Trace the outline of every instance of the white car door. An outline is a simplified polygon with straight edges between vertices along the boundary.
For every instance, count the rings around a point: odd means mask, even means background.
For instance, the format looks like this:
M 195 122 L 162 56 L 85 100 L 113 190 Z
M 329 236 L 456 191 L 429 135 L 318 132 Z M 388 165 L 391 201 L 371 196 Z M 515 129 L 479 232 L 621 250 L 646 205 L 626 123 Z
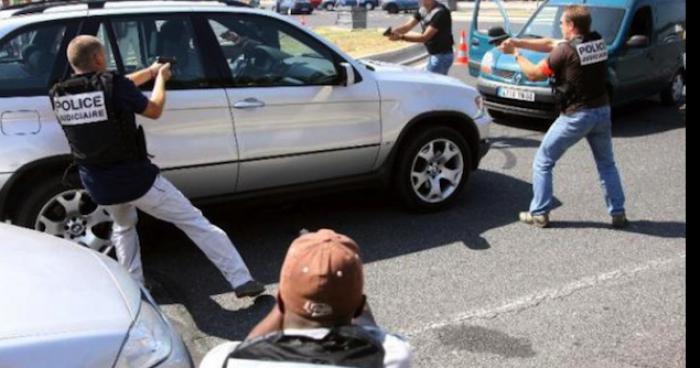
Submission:
M 145 128 L 149 153 L 153 155 L 152 161 L 160 167 L 163 174 L 168 178 L 188 197 L 207 197 L 235 192 L 238 165 L 236 141 L 226 94 L 222 87 L 212 85 L 213 76 L 217 73 L 208 70 L 208 63 L 203 54 L 190 17 L 186 15 L 164 14 L 160 15 L 131 15 L 115 17 L 101 25 L 98 34 L 111 49 L 118 50 L 120 57 L 115 60 L 128 73 L 150 66 L 158 56 L 174 57 L 177 62 L 172 68 L 172 78 L 166 84 L 167 89 L 165 110 L 159 119 L 153 120 L 137 115 L 137 122 Z M 150 95 L 153 83 L 149 82 L 140 87 L 145 94 Z M 105 35 L 106 30 L 116 42 L 110 44 Z
M 339 56 L 312 36 L 289 23 L 268 16 L 252 14 L 215 14 L 208 17 L 207 21 L 226 61 L 223 67 L 231 85 L 226 91 L 232 111 L 239 149 L 239 170 L 238 192 L 351 176 L 370 172 L 377 157 L 381 136 L 380 107 L 378 90 L 375 81 L 365 80 L 346 86 L 341 84 Z

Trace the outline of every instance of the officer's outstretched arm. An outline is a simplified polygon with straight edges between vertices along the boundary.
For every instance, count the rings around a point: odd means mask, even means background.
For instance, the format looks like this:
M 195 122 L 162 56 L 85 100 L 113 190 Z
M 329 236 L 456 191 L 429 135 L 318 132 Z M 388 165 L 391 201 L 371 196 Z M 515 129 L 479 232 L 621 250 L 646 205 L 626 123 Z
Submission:
M 153 90 L 146 108 L 140 115 L 153 119 L 156 119 L 160 117 L 163 111 L 165 105 L 166 97 L 165 85 L 171 76 L 169 63 L 162 66 L 159 70 L 154 85 Z
M 414 18 L 412 18 L 404 24 L 395 28 L 393 26 L 391 29 L 393 34 L 405 34 L 412 30 L 418 23 L 418 22 L 419 21 Z
M 511 43 L 515 47 L 527 49 L 540 52 L 547 53 L 551 52 L 562 40 L 553 39 L 549 38 L 529 39 L 520 39 L 510 38 L 506 40 L 505 39 L 504 43 Z

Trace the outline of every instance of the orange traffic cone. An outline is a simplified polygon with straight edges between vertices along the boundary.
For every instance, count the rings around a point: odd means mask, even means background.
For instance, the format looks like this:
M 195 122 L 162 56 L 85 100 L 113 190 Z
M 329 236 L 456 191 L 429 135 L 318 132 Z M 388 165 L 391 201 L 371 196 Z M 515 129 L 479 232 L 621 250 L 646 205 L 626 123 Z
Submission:
M 455 62 L 453 63 L 456 65 L 468 65 L 468 53 L 466 41 L 466 35 L 464 30 L 462 30 L 461 33 L 461 37 L 460 44 L 458 50 L 458 54 Z

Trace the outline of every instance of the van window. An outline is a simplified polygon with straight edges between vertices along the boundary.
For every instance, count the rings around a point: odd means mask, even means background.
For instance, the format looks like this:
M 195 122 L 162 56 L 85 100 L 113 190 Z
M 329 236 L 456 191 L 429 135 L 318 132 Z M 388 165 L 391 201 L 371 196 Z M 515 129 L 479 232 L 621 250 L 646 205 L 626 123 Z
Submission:
M 650 41 L 652 38 L 652 15 L 650 7 L 643 7 L 638 9 L 634 17 L 627 35 L 626 39 L 628 39 L 635 35 L 641 35 L 646 36 Z
M 564 10 L 564 6 L 544 6 L 539 11 L 528 23 L 517 37 L 545 38 L 562 39 L 562 37 L 559 21 Z M 592 18 L 592 24 L 591 29 L 600 33 L 607 43 L 611 44 L 617 36 L 624 13 L 624 9 L 597 7 L 589 7 Z

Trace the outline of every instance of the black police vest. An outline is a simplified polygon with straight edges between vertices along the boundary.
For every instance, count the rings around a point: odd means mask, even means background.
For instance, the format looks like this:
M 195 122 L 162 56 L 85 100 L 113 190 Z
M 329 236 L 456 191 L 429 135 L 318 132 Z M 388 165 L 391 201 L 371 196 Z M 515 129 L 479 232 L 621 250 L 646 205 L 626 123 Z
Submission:
M 607 93 L 606 85 L 607 75 L 607 44 L 600 34 L 596 32 L 591 32 L 582 37 L 577 37 L 565 43 L 573 49 L 577 61 L 569 67 L 580 68 L 586 80 L 586 83 L 575 84 L 565 79 L 563 75 L 550 78 L 550 84 L 557 99 L 562 111 L 575 102 L 585 102 L 599 97 Z
M 128 111 L 122 112 L 115 109 L 113 92 L 114 86 L 114 75 L 109 72 L 74 77 L 54 85 L 49 92 L 56 116 L 68 140 L 74 160 L 77 164 L 104 164 L 125 161 L 143 160 L 147 158 L 145 139 L 142 127 L 136 127 L 134 114 Z

